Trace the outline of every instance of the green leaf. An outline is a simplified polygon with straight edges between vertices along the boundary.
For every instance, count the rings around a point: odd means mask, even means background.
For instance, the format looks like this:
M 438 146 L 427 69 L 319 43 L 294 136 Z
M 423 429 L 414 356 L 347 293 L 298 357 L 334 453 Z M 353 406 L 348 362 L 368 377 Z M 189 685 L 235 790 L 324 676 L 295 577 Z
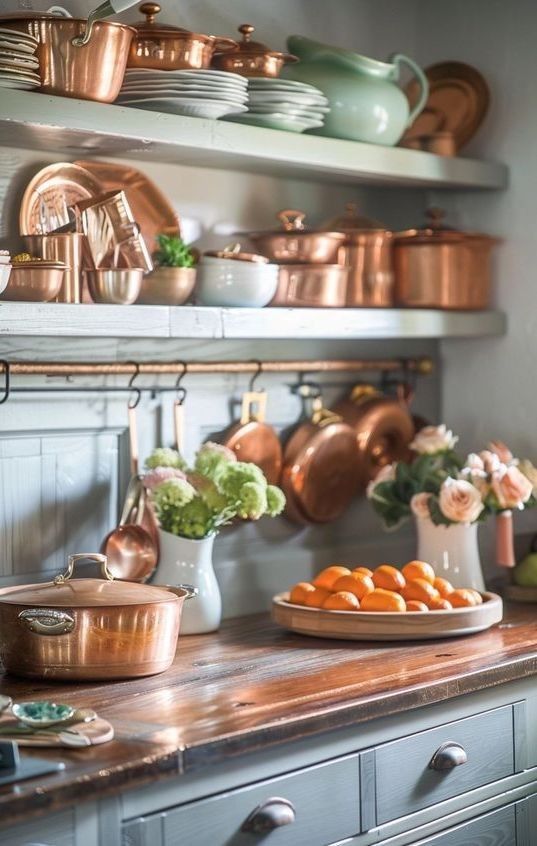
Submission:
M 154 256 L 156 261 L 160 266 L 175 267 L 193 267 L 195 262 L 193 253 L 190 249 L 179 236 L 173 235 L 169 236 L 161 233 L 157 238 L 159 247 Z

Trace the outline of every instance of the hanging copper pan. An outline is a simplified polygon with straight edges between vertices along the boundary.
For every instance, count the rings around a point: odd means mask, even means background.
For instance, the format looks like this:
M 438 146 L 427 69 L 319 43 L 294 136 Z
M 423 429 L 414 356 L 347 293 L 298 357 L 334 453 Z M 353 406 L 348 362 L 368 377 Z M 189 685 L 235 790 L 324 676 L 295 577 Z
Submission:
M 321 524 L 336 520 L 345 510 L 357 491 L 359 467 L 355 431 L 337 415 L 323 407 L 321 396 L 313 397 L 311 419 L 299 425 L 286 444 L 284 451 L 281 485 L 287 498 L 286 514 L 293 522 Z
M 353 429 L 358 451 L 359 468 L 357 480 L 359 490 L 363 492 L 369 483 L 377 474 L 381 467 L 406 457 L 409 445 L 415 433 L 414 424 L 406 404 L 399 399 L 386 395 L 371 385 L 361 384 L 355 386 L 348 397 L 337 404 L 333 410 Z
M 243 394 L 242 402 L 241 419 L 226 431 L 222 439 L 222 443 L 234 452 L 239 460 L 256 464 L 263 472 L 269 484 L 277 484 L 279 480 L 282 466 L 282 449 L 280 441 L 273 427 L 265 422 L 267 394 L 263 391 L 249 391 Z

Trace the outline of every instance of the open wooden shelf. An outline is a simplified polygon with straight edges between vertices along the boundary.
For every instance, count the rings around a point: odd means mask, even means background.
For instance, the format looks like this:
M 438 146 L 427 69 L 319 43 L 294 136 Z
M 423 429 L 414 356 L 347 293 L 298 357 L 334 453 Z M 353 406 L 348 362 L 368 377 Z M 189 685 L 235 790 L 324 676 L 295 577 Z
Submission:
M 348 185 L 365 183 L 389 186 L 434 187 L 457 189 L 499 189 L 507 186 L 508 172 L 506 165 L 463 158 L 447 158 L 419 151 L 326 138 L 247 126 L 229 122 L 178 116 L 16 90 L 2 89 L 0 116 L 0 145 L 54 152 L 61 150 L 67 158 L 97 156 L 119 156 L 203 167 L 220 168 L 329 182 L 343 182 Z

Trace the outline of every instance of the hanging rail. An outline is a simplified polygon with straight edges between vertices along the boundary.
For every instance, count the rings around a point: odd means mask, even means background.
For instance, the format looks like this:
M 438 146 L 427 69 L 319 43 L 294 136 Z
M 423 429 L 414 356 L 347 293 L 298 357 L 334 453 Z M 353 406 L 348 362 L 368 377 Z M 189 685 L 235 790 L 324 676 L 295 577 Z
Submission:
M 58 362 L 18 361 L 0 362 L 0 374 L 5 374 L 8 369 L 11 376 L 29 375 L 56 377 L 95 376 L 169 375 L 226 373 L 231 374 L 290 373 L 305 373 L 314 372 L 323 373 L 346 372 L 387 372 L 399 370 L 424 375 L 431 374 L 434 368 L 432 359 L 428 357 L 416 358 L 357 360 L 338 359 L 336 360 L 236 361 L 195 362 L 171 361 L 136 362 L 132 361 L 118 362 Z

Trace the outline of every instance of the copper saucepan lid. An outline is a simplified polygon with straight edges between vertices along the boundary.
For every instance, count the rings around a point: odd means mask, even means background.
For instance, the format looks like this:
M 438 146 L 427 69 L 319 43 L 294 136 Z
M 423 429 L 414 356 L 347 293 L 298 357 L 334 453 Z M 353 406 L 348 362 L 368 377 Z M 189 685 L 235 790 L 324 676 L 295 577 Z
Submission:
M 195 33 L 183 28 L 164 24 L 156 20 L 156 16 L 161 12 L 161 7 L 158 3 L 146 2 L 139 6 L 139 10 L 145 17 L 145 21 L 138 21 L 131 23 L 138 37 L 160 39 L 175 39 L 180 36 L 183 40 L 190 39 L 209 44 L 213 42 L 219 53 L 237 49 L 237 42 L 231 38 Z
M 265 264 L 269 262 L 269 259 L 265 256 L 258 254 L 242 251 L 240 243 L 234 243 L 225 247 L 221 250 L 216 250 L 206 251 L 203 255 L 208 257 L 234 260 L 238 261 L 260 263 Z
M 231 60 L 234 57 L 240 58 L 247 56 L 253 56 L 270 57 L 280 59 L 285 63 L 293 63 L 298 61 L 297 57 L 291 54 L 271 50 L 271 48 L 261 42 L 251 40 L 256 27 L 250 24 L 241 24 L 238 29 L 242 36 L 242 40 L 238 42 L 234 42 L 236 48 L 227 54 Z M 218 45 L 215 52 L 221 52 Z
M 305 225 L 306 213 L 297 209 L 283 209 L 277 213 L 277 217 L 280 222 L 280 227 L 272 230 L 263 230 L 247 233 L 249 237 L 257 238 L 275 235 L 282 237 L 288 236 L 290 239 L 294 239 L 297 235 L 313 235 L 320 234 L 338 239 L 342 242 L 345 238 L 343 232 L 339 231 L 329 231 L 325 229 L 315 229 Z
M 243 395 L 241 416 L 240 421 L 234 424 L 227 430 L 222 439 L 222 443 L 234 452 L 238 460 L 246 462 L 252 462 L 262 470 L 269 484 L 277 484 L 280 477 L 282 465 L 282 449 L 280 440 L 273 427 L 265 422 L 267 394 L 263 391 L 248 391 Z
M 493 244 L 501 243 L 501 239 L 482 233 L 462 231 L 448 226 L 444 224 L 445 211 L 439 208 L 433 207 L 426 210 L 427 222 L 426 227 L 411 229 L 395 233 L 396 244 L 435 244 L 463 242 L 464 241 L 474 243 L 479 241 Z

